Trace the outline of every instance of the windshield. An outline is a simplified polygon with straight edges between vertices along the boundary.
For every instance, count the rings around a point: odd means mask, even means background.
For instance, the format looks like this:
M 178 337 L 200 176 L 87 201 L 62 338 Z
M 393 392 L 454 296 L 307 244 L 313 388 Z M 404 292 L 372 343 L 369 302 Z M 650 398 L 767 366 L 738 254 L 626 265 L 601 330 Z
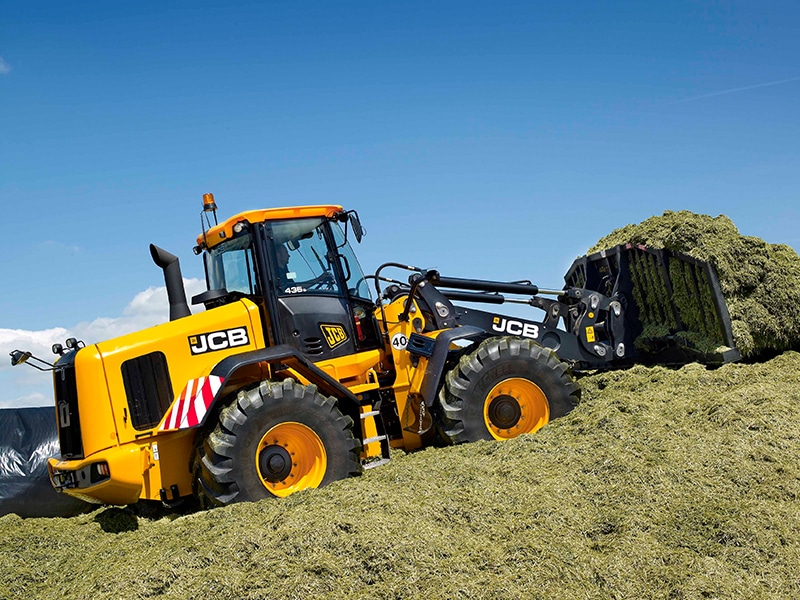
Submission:
M 325 236 L 325 221 L 319 218 L 276 221 L 272 226 L 274 245 L 274 266 L 277 277 L 276 284 L 280 293 L 292 295 L 306 293 L 318 293 L 339 295 L 340 289 L 335 276 Z
M 208 251 L 205 255 L 205 262 L 207 282 L 209 290 L 225 289 L 229 292 L 238 292 L 250 295 L 258 294 L 254 265 L 251 236 L 247 234 L 222 243 Z
M 329 220 L 321 218 L 306 218 L 274 222 L 272 228 L 274 248 L 274 267 L 278 277 L 276 283 L 280 293 L 290 295 L 306 293 L 344 295 L 335 273 L 334 265 L 338 260 L 345 275 L 346 292 L 351 295 L 371 299 L 363 274 L 354 253 L 345 239 L 344 234 L 338 223 L 330 223 L 336 250 L 329 250 L 327 233 Z

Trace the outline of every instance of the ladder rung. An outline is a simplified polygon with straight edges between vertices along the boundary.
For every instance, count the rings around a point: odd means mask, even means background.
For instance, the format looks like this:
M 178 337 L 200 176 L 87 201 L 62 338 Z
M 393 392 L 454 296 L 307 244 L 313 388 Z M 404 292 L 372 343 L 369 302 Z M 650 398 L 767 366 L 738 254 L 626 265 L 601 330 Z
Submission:
M 368 462 L 362 466 L 365 469 L 371 469 L 380 466 L 384 465 L 390 462 L 390 459 L 385 458 L 374 461 Z
M 381 413 L 380 412 L 376 410 L 374 411 L 365 412 L 360 415 L 362 420 L 371 417 L 377 416 Z
M 364 439 L 363 444 L 366 445 L 373 443 L 382 441 L 387 439 L 387 435 L 380 435 L 378 436 L 372 437 Z

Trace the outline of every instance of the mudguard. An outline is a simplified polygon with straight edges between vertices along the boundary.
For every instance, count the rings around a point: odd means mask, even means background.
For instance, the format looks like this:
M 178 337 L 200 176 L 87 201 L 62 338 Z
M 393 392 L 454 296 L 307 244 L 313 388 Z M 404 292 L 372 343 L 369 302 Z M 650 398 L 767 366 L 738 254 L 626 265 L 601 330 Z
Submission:
M 245 352 L 228 356 L 215 365 L 207 376 L 189 380 L 178 399 L 167 412 L 158 427 L 159 431 L 173 431 L 198 427 L 204 425 L 215 404 L 223 397 L 236 390 L 225 387 L 225 383 L 240 369 L 260 363 L 277 364 L 290 368 L 315 385 L 324 395 L 336 397 L 342 410 L 357 422 L 359 417 L 359 402 L 351 392 L 344 386 L 304 357 L 293 347 L 286 345 L 281 345 L 268 348 Z

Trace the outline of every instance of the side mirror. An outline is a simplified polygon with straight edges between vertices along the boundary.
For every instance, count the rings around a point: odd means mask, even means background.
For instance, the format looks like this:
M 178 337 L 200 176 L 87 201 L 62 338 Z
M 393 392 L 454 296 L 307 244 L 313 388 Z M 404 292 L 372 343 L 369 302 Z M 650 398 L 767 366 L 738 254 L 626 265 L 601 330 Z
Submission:
M 53 371 L 54 365 L 35 356 L 31 352 L 18 350 L 15 349 L 10 353 L 12 366 L 16 366 L 25 363 L 29 366 L 41 371 Z M 35 363 L 39 363 L 48 366 L 44 368 Z M 28 362 L 30 358 L 32 362 Z
M 32 356 L 32 352 L 17 350 L 15 350 L 10 353 L 12 366 L 16 366 L 25 363 Z
M 349 219 L 351 227 L 358 243 L 360 243 L 365 233 L 364 229 L 360 222 L 357 212 L 353 211 L 349 211 Z

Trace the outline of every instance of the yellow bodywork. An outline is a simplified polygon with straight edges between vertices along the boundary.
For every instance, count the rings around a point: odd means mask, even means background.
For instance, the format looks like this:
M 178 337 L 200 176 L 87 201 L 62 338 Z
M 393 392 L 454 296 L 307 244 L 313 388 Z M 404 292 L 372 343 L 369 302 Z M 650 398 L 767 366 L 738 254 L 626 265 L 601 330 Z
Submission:
M 77 391 L 84 459 L 76 460 L 48 459 L 51 473 L 62 471 L 80 471 L 92 463 L 107 463 L 112 478 L 89 488 L 66 488 L 63 492 L 82 497 L 91 496 L 102 502 L 113 504 L 130 504 L 140 499 L 159 499 L 159 491 L 175 485 L 181 494 L 188 494 L 191 488 L 190 467 L 194 430 L 158 432 L 158 424 L 144 429 L 136 429 L 133 424 L 122 374 L 122 364 L 129 360 L 153 352 L 162 352 L 167 360 L 173 397 L 177 400 L 189 381 L 207 375 L 224 356 L 265 347 L 258 307 L 252 301 L 244 300 L 93 345 L 78 352 L 75 360 Z M 192 336 L 209 332 L 242 327 L 247 329 L 249 344 L 193 355 L 190 346 Z
M 73 473 L 78 481 L 86 479 L 86 484 L 62 489 L 65 493 L 91 501 L 113 504 L 131 504 L 141 499 L 158 501 L 162 490 L 175 490 L 182 496 L 190 493 L 192 484 L 191 462 L 194 450 L 196 429 L 164 429 L 169 409 L 160 423 L 139 430 L 133 426 L 121 366 L 128 360 L 154 352 L 163 352 L 167 361 L 175 407 L 188 382 L 209 375 L 214 366 L 226 356 L 265 347 L 258 307 L 245 298 L 237 302 L 87 347 L 77 354 L 75 361 L 78 404 L 84 458 L 77 460 L 49 459 L 50 477 Z M 391 352 L 396 379 L 388 389 L 393 390 L 403 426 L 403 438 L 392 442 L 393 446 L 410 450 L 423 446 L 418 429 L 419 401 L 414 399 L 424 376 L 425 357 L 414 367 L 408 353 L 393 348 Z M 361 401 L 364 393 L 379 390 L 378 371 L 384 371 L 388 360 L 387 350 L 372 350 L 315 363 L 318 367 L 347 387 Z M 197 334 L 246 326 L 249 344 L 202 354 L 191 354 L 190 345 Z M 389 338 L 396 334 L 409 337 L 415 328 L 414 322 L 400 322 L 396 317 L 404 308 L 399 300 L 385 307 Z M 232 393 L 242 385 L 270 378 L 269 364 L 261 364 L 237 372 L 236 379 L 224 383 Z M 367 415 L 373 411 L 372 404 L 364 404 L 362 408 L 361 437 L 366 440 L 378 436 L 377 417 Z M 92 485 L 85 474 L 91 466 L 106 463 L 111 477 Z M 362 460 L 381 457 L 380 442 L 366 443 L 362 453 Z M 302 383 L 308 383 L 301 374 L 289 372 Z
M 424 318 L 416 302 L 412 303 L 408 320 L 401 321 L 399 316 L 404 310 L 407 297 L 403 296 L 376 311 L 376 318 L 385 322 L 388 340 L 388 348 L 392 355 L 396 377 L 392 386 L 402 429 L 402 440 L 395 440 L 391 445 L 408 450 L 414 450 L 423 446 L 423 435 L 430 423 L 430 415 L 426 413 L 426 409 L 419 393 L 425 375 L 428 359 L 422 356 L 413 357 L 409 352 L 403 351 L 412 333 L 421 333 L 425 326 Z M 425 335 L 434 339 L 441 331 L 426 332 Z

